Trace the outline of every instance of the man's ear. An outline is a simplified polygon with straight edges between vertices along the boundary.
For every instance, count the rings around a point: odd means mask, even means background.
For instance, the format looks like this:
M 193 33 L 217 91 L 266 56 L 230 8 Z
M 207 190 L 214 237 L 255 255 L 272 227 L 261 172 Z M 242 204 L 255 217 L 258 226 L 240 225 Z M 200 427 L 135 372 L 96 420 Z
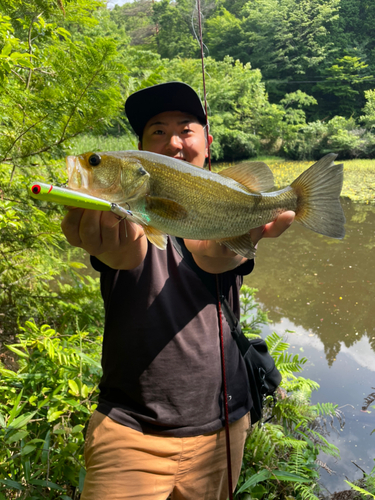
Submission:
M 213 141 L 213 136 L 210 134 L 208 134 L 208 145 L 211 145 Z M 208 148 L 206 144 L 206 151 L 205 156 L 207 159 L 208 155 Z
M 141 150 L 139 151 L 143 150 L 141 141 L 139 141 L 138 144 L 138 150 Z

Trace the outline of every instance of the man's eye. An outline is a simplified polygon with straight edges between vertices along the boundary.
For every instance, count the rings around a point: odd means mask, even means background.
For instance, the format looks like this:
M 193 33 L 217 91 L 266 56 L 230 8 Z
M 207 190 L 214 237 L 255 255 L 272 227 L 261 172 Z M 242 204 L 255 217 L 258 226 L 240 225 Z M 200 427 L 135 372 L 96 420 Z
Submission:
M 189 134 L 187 133 L 192 132 L 192 130 L 188 128 L 185 129 L 181 132 L 184 134 Z
M 160 130 L 155 130 L 153 133 L 153 135 L 162 135 L 164 132 L 163 131 L 159 129 Z

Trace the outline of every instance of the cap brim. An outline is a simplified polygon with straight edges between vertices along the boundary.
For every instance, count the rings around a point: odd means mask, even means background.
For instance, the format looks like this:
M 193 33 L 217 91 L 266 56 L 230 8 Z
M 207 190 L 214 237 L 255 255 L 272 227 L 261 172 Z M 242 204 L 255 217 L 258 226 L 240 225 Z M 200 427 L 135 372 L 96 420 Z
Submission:
M 129 96 L 125 104 L 125 111 L 130 124 L 135 132 L 140 137 L 142 134 L 145 126 L 150 119 L 160 113 L 168 111 L 179 111 L 188 113 L 195 116 L 202 124 L 205 124 L 206 118 L 203 106 L 197 94 L 192 87 L 182 82 L 169 82 L 142 89 Z

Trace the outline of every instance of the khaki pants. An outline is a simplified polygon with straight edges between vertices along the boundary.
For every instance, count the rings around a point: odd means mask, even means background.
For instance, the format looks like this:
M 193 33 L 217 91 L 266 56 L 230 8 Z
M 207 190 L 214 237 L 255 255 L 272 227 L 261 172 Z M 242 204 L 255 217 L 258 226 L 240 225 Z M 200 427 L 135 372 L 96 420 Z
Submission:
M 182 438 L 147 435 L 117 423 L 108 417 L 95 411 L 88 426 L 85 448 L 85 458 L 87 471 L 81 500 L 120 500 L 131 499 L 154 500 L 166 500 L 170 494 L 173 500 L 227 500 L 228 490 L 225 433 L 224 429 L 203 436 Z M 241 468 L 244 445 L 250 423 L 250 417 L 248 413 L 240 420 L 230 425 L 230 433 L 232 464 L 233 488 L 237 483 Z

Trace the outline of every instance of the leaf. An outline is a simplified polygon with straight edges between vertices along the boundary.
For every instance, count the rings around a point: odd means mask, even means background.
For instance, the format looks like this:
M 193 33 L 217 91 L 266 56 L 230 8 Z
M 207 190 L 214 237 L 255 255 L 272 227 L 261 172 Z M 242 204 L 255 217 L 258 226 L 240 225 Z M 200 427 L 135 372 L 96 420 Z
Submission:
M 6 345 L 7 348 L 18 355 L 19 356 L 23 358 L 29 359 L 29 354 L 22 351 L 12 345 Z
M 84 425 L 79 424 L 75 426 L 74 426 L 71 432 L 72 432 L 72 434 L 78 433 L 82 431 L 84 429 Z
M 49 411 L 52 409 L 50 409 L 47 414 L 47 422 L 52 422 L 56 420 L 63 414 L 64 414 L 64 411 Z
M 34 479 L 36 480 L 30 480 L 29 483 L 33 485 L 42 486 L 60 491 L 65 491 L 64 488 L 55 483 L 50 481 L 42 480 Z
M 46 464 L 48 459 L 49 454 L 50 442 L 50 430 L 48 430 L 48 431 L 45 438 L 43 447 L 42 452 L 41 460 L 42 464 Z
M 2 55 L 9 56 L 9 55 L 11 52 L 12 48 L 12 44 L 9 42 L 7 42 L 4 46 L 1 52 Z
M 4 440 L 7 444 L 11 444 L 12 443 L 20 440 L 27 436 L 29 433 L 29 431 L 25 430 L 20 430 L 20 431 L 10 434 L 9 437 L 5 438 Z
M 79 483 L 78 488 L 81 493 L 83 490 L 84 482 L 86 475 L 86 471 L 82 466 L 79 473 Z
M 13 371 L 3 368 L 0 365 L 0 374 L 9 376 L 13 378 L 17 376 L 17 373 Z
M 34 416 L 37 412 L 38 411 L 32 411 L 34 412 L 29 412 L 19 416 L 13 421 L 11 427 L 8 422 L 8 429 L 18 429 L 24 427 Z
M 69 262 L 69 266 L 74 269 L 87 269 L 87 267 L 84 263 L 76 262 Z
M 30 480 L 30 471 L 31 473 L 30 466 L 30 459 L 25 459 L 27 460 L 22 461 L 23 471 L 24 469 L 25 480 L 28 481 Z M 22 456 L 22 453 L 21 454 Z
M 89 391 L 88 386 L 85 384 L 83 384 L 81 390 L 81 394 L 83 398 L 87 398 Z
M 4 484 L 4 485 L 21 491 L 25 489 L 21 484 L 15 481 L 7 479 L 4 479 L 0 477 L 0 483 Z
M 350 482 L 346 480 L 345 481 L 350 487 L 356 491 L 357 491 L 367 496 L 369 496 L 375 499 L 375 495 L 365 490 Z
M 258 483 L 270 478 L 271 474 L 271 472 L 265 469 L 255 474 L 250 478 L 239 488 L 238 493 L 240 493 L 250 488 Z
M 9 415 L 8 423 L 7 425 L 9 426 L 11 422 L 12 422 L 19 412 L 20 411 L 18 407 L 20 401 L 23 393 L 23 390 L 21 390 L 17 397 L 12 409 Z
M 27 444 L 21 450 L 21 456 L 24 456 L 29 454 L 35 450 L 36 448 L 36 446 L 35 445 L 31 445 Z
M 79 388 L 76 382 L 75 381 L 70 379 L 68 382 L 70 389 L 70 393 L 77 396 L 80 394 Z
M 85 361 L 89 364 L 101 370 L 102 368 L 101 363 L 95 360 L 89 356 L 84 353 L 80 352 L 82 351 L 77 350 L 76 353 L 79 356 Z
M 302 483 L 307 482 L 311 482 L 311 478 L 305 478 L 302 476 L 297 475 L 286 471 L 282 471 L 274 470 L 273 472 L 272 470 L 272 475 L 276 476 L 276 478 L 282 481 L 300 482 Z

